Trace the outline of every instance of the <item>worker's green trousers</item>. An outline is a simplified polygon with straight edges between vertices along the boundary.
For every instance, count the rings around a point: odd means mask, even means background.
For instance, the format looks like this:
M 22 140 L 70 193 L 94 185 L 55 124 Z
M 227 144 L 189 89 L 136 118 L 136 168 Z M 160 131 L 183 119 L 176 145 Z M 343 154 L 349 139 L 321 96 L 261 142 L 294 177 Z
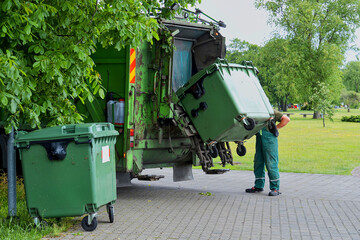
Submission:
M 265 128 L 256 134 L 256 150 L 254 162 L 255 186 L 257 188 L 264 188 L 265 180 L 265 165 L 267 170 L 270 181 L 270 189 L 274 189 L 279 190 L 280 183 L 280 179 L 278 165 L 279 160 L 278 159 L 278 141 L 276 137 Z

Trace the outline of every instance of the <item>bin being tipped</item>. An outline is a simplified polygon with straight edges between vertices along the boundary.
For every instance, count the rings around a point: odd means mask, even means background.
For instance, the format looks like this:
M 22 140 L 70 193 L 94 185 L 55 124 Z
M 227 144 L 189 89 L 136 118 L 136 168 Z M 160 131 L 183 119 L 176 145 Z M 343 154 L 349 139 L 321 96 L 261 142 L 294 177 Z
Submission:
M 196 74 L 182 87 L 178 89 L 176 93 L 180 100 L 178 104 L 182 106 L 201 139 L 205 144 L 212 145 L 212 143 L 236 142 L 240 143 L 237 151 L 239 155 L 244 155 L 246 151 L 242 144 L 244 140 L 249 139 L 263 128 L 271 124 L 271 120 L 274 116 L 274 111 L 264 91 L 261 86 L 257 76 L 258 70 L 249 62 L 243 62 L 243 64 L 230 64 L 223 60 L 218 59 L 215 63 L 209 66 Z M 210 152 L 217 151 L 219 148 L 210 148 Z

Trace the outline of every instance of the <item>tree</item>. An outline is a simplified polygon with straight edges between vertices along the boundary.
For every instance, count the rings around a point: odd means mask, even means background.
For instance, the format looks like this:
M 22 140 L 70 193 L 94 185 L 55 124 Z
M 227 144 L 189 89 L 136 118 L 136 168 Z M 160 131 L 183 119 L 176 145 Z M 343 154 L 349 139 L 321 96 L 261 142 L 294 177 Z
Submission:
M 313 108 L 315 112 L 321 113 L 321 114 L 323 121 L 323 127 L 325 127 L 325 115 L 327 114 L 331 121 L 334 113 L 334 108 L 330 99 L 331 99 L 331 97 L 327 96 L 331 94 L 329 90 L 324 83 L 319 83 L 317 84 L 319 89 L 316 89 L 315 93 L 310 97 L 310 100 L 313 104 Z
M 147 13 L 155 12 L 162 6 L 166 9 L 174 3 L 179 3 L 183 8 L 190 4 L 195 4 L 198 0 L 134 0 L 130 1 L 112 0 L 91 0 L 75 1 L 45 0 L 24 1 L 16 0 L 5 0 L 0 2 L 0 105 L 6 118 L 6 129 L 8 133 L 12 126 L 16 128 L 22 124 L 29 124 L 32 128 L 45 124 L 49 126 L 82 121 L 82 117 L 77 111 L 73 103 L 74 99 L 87 100 L 91 101 L 95 94 L 104 95 L 100 77 L 93 69 L 94 63 L 90 56 L 95 52 L 97 45 L 110 46 L 120 49 L 127 45 L 136 46 L 141 40 L 150 41 L 158 36 L 159 23 Z M 155 15 L 168 17 L 175 12 L 167 11 L 162 11 L 162 15 Z
M 355 30 L 360 26 L 360 2 L 357 0 L 310 0 L 306 1 L 300 0 L 287 1 L 281 0 L 256 0 L 256 6 L 267 10 L 271 15 L 271 21 L 278 27 L 284 38 L 291 41 L 293 51 L 299 57 L 300 61 L 299 67 L 296 68 L 299 94 L 303 97 L 302 102 L 308 102 L 312 96 L 319 95 L 319 91 L 325 87 L 329 90 L 329 102 L 338 95 L 341 88 L 341 74 L 340 67 L 342 64 L 344 54 L 349 42 L 353 38 Z M 313 96 L 312 101 L 323 101 Z M 314 105 L 321 104 L 313 102 Z
M 350 108 L 358 108 L 360 105 L 360 94 L 353 91 L 346 91 L 346 90 L 341 93 L 341 95 L 340 100 L 345 104 L 346 104 L 348 108 L 348 112 L 350 112 Z
M 358 93 L 360 90 L 360 62 L 358 61 L 352 61 L 346 64 L 344 71 L 344 84 L 347 90 L 352 90 Z
M 261 47 L 257 45 L 235 38 L 235 39 L 231 40 L 227 52 L 227 59 L 229 62 L 236 63 L 240 64 L 243 61 L 249 61 L 256 62 L 257 58 L 259 55 L 259 51 Z
M 296 53 L 293 51 L 292 46 L 288 40 L 275 37 L 267 42 L 264 47 L 260 49 L 259 56 L 258 67 L 260 72 L 259 75 L 262 81 L 263 86 L 276 102 L 280 109 L 278 110 L 287 111 L 288 100 L 296 100 L 297 94 L 296 79 L 298 78 L 296 69 L 299 64 L 299 59 Z

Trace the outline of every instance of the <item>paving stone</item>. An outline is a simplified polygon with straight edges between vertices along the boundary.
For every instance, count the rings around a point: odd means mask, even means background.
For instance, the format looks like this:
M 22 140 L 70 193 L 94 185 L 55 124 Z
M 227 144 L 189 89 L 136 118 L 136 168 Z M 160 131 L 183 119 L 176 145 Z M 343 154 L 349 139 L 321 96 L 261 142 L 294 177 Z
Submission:
M 220 175 L 206 175 L 200 170 L 194 170 L 194 181 L 178 182 L 172 182 L 172 168 L 145 170 L 144 174 L 165 175 L 165 179 L 155 182 L 146 182 L 134 180 L 132 186 L 118 189 L 118 198 L 115 204 L 115 223 L 109 223 L 105 207 L 100 209 L 98 217 L 99 222 L 96 230 L 92 232 L 84 232 L 80 223 L 59 238 L 64 239 L 163 239 L 253 239 L 360 239 L 360 181 L 358 177 L 350 176 L 292 173 L 281 173 L 281 195 L 276 197 L 267 197 L 268 191 L 254 194 L 245 193 L 245 189 L 253 185 L 254 175 L 249 171 L 233 171 Z M 210 196 L 199 194 L 209 192 Z M 337 192 L 332 191 L 336 185 Z M 265 188 L 268 189 L 268 179 Z

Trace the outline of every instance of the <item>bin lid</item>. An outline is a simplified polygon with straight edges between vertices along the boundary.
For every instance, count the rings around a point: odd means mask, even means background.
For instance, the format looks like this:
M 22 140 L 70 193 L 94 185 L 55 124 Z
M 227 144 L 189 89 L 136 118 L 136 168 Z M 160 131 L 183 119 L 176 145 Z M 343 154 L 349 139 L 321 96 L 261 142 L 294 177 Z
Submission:
M 120 135 L 115 129 L 113 124 L 109 123 L 86 123 L 84 124 L 74 124 L 52 127 L 37 130 L 30 132 L 18 132 L 15 138 L 16 142 L 46 141 L 56 140 L 63 139 L 68 139 L 81 137 L 96 138 Z
M 239 69 L 239 68 L 243 70 L 244 71 L 251 71 L 255 75 L 257 74 L 257 70 L 253 65 L 246 62 L 242 65 L 239 64 L 229 63 L 225 60 L 221 59 L 217 59 L 217 61 L 204 69 L 200 71 L 190 78 L 188 82 L 181 88 L 176 92 L 177 96 L 181 99 L 185 96 L 188 89 L 190 88 L 201 79 L 206 77 L 207 76 L 212 74 L 216 71 L 220 71 L 221 72 L 226 71 L 230 73 L 232 69 L 236 68 Z

